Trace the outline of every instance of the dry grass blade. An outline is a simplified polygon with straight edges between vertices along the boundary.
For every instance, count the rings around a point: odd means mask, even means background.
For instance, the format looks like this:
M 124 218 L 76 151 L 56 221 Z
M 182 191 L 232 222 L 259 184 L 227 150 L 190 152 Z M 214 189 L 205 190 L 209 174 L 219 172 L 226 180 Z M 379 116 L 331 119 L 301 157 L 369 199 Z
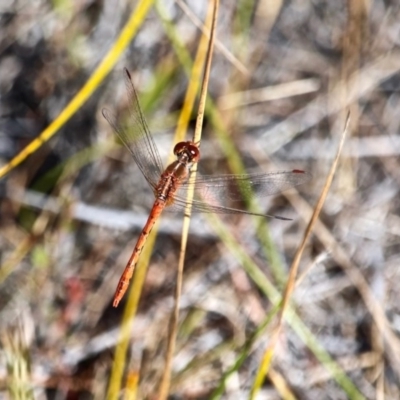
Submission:
M 295 254 L 290 270 L 288 281 L 285 289 L 281 308 L 278 317 L 278 323 L 273 333 L 269 343 L 264 353 L 251 393 L 251 399 L 255 398 L 260 389 L 265 377 L 270 367 L 273 356 L 274 350 L 276 346 L 283 323 L 285 312 L 288 306 L 294 288 L 301 257 L 305 248 L 307 242 L 315 226 L 332 183 L 335 174 L 342 150 L 350 121 L 350 116 L 348 113 L 346 120 L 345 126 L 342 134 L 337 153 L 328 175 L 324 186 L 309 223 L 305 232 L 302 240 Z
M 115 64 L 121 54 L 125 49 L 133 38 L 148 12 L 153 0 L 142 0 L 132 13 L 118 39 L 87 82 L 73 98 L 60 114 L 38 137 L 29 144 L 7 164 L 0 168 L 0 178 L 1 178 L 24 161 L 27 157 L 35 152 L 55 134 L 80 108 L 99 86 Z
M 246 67 L 240 60 L 225 47 L 223 43 L 222 44 L 217 38 L 215 41 L 215 48 L 222 53 L 231 64 L 237 68 L 237 70 L 241 72 L 244 76 L 249 76 L 249 72 Z M 201 22 L 191 10 L 186 3 L 181 0 L 176 0 L 176 2 L 179 6 L 188 16 L 195 26 L 199 28 L 206 37 L 210 37 L 210 32 Z
M 10 399 L 25 400 L 35 399 L 33 390 L 31 372 L 31 363 L 29 351 L 28 351 L 30 343 L 28 343 L 32 338 L 32 332 L 28 331 L 32 329 L 32 322 L 26 317 L 18 316 L 16 326 L 9 326 L 5 331 L 1 332 L 0 339 L 1 346 L 7 372 L 6 386 Z
M 281 99 L 286 97 L 290 97 L 315 92 L 320 89 L 320 83 L 316 80 L 311 78 L 309 79 L 305 79 L 264 88 L 244 91 L 223 96 L 219 99 L 220 108 L 225 110 L 238 107 L 247 106 L 256 103 Z
M 175 347 L 179 316 L 179 305 L 182 289 L 183 274 L 186 251 L 187 241 L 189 230 L 191 209 L 190 204 L 194 194 L 194 187 L 192 191 L 188 193 L 188 205 L 185 211 L 184 221 L 182 230 L 181 249 L 178 264 L 178 269 L 174 302 L 174 308 L 170 324 L 167 352 L 166 363 L 159 391 L 158 398 L 161 400 L 166 399 L 168 395 L 170 384 L 172 363 Z M 208 23 L 210 26 L 210 36 L 208 41 L 207 52 L 205 52 L 206 48 L 200 44 L 198 55 L 194 64 L 194 74 L 193 79 L 198 79 L 197 73 L 199 72 L 198 65 L 203 64 L 202 59 L 205 59 L 205 66 L 201 89 L 196 128 L 194 135 L 193 142 L 200 144 L 204 113 L 206 101 L 208 84 L 210 75 L 212 56 L 215 40 L 215 32 L 218 14 L 219 0 L 215 0 L 209 3 Z M 191 172 L 190 179 L 194 179 L 196 174 L 196 163 Z M 206 43 L 207 36 L 205 34 L 202 39 L 202 44 Z M 181 123 L 178 127 L 182 127 Z

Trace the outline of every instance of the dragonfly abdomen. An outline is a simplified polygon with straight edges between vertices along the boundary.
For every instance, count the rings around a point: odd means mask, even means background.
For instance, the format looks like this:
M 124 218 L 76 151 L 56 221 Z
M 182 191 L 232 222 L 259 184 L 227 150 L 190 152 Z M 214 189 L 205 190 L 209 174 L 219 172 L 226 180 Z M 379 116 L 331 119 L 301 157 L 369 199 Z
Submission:
M 157 198 L 153 206 L 147 221 L 145 225 L 140 234 L 134 249 L 130 258 L 120 279 L 114 296 L 113 305 L 116 308 L 126 291 L 129 285 L 131 279 L 133 275 L 135 267 L 137 263 L 146 241 L 150 233 L 156 222 L 166 205 L 166 202 L 161 199 Z

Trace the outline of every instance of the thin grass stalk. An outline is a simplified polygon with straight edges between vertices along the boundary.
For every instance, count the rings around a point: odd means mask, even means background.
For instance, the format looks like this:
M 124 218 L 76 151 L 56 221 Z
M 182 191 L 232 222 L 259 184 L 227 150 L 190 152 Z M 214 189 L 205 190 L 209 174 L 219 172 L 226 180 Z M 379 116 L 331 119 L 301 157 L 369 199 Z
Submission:
M 179 312 L 179 303 L 182 289 L 183 273 L 184 265 L 190 221 L 191 212 L 191 208 L 190 204 L 194 195 L 194 184 L 188 194 L 188 205 L 185 210 L 182 233 L 180 256 L 178 264 L 178 270 L 175 295 L 175 301 L 170 326 L 168 345 L 167 351 L 166 364 L 159 391 L 159 399 L 163 400 L 167 398 L 170 385 L 172 362 L 175 346 L 178 326 Z M 214 0 L 209 7 L 209 15 L 212 18 L 207 18 L 209 24 L 211 24 L 209 43 L 206 56 L 206 64 L 202 84 L 196 126 L 193 138 L 193 142 L 200 144 L 207 93 L 208 85 L 210 74 L 212 58 L 215 40 L 215 33 L 219 4 L 219 0 Z M 190 181 L 194 181 L 196 175 L 197 165 L 195 163 L 190 176 Z M 204 51 L 201 46 L 199 49 L 199 60 L 203 58 L 200 53 Z M 195 62 L 193 73 L 198 72 Z M 207 35 L 202 36 L 207 39 Z
M 123 375 L 125 369 L 126 357 L 129 344 L 133 320 L 137 310 L 150 258 L 157 234 L 159 224 L 156 222 L 147 240 L 139 261 L 138 262 L 135 268 L 135 272 L 124 311 L 120 329 L 119 340 L 115 350 L 109 386 L 108 390 L 107 399 L 118 399 Z
M 239 72 L 245 76 L 249 77 L 250 74 L 246 66 L 222 43 L 217 38 L 215 41 L 215 49 L 219 51 Z M 198 18 L 195 14 L 183 0 L 176 0 L 176 3 L 188 17 L 192 22 L 195 26 L 201 30 L 203 34 L 209 37 L 210 33 L 209 31 Z
M 210 400 L 217 400 L 221 398 L 224 393 L 226 385 L 226 382 L 233 373 L 238 372 L 240 368 L 244 363 L 247 359 L 252 348 L 257 339 L 261 336 L 279 310 L 280 303 L 277 303 L 268 313 L 262 322 L 252 334 L 246 341 L 239 353 L 235 361 L 224 373 L 217 387 L 210 396 Z
M 323 206 L 335 174 L 348 128 L 350 118 L 348 114 L 338 150 L 322 191 L 304 235 L 301 243 L 297 250 L 293 261 L 291 267 L 282 302 L 282 306 L 278 316 L 278 324 L 265 351 L 250 394 L 250 399 L 254 399 L 260 390 L 266 375 L 271 365 L 273 355 L 283 323 L 283 318 L 288 307 L 290 298 L 293 292 L 298 269 L 301 257 L 305 248 L 307 242 L 313 230 Z
M 266 276 L 250 257 L 237 240 L 221 221 L 215 218 L 210 217 L 209 220 L 215 230 L 227 248 L 238 261 L 254 283 L 275 307 L 281 308 L 282 304 L 282 297 L 274 285 L 270 282 Z M 332 377 L 347 393 L 351 393 L 353 398 L 362 398 L 360 393 L 345 373 L 339 364 L 331 358 L 324 348 L 317 340 L 313 334 L 304 324 L 300 317 L 298 317 L 290 304 L 286 313 L 286 319 L 296 334 L 311 351 L 319 362 L 331 373 Z M 261 328 L 260 335 L 270 325 L 267 324 Z M 246 355 L 249 356 L 251 350 L 250 348 Z

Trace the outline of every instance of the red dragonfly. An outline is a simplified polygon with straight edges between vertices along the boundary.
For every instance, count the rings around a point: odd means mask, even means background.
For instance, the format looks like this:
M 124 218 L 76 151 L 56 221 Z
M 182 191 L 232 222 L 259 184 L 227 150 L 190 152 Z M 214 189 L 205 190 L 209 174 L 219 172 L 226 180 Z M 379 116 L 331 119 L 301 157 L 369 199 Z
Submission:
M 177 159 L 164 170 L 157 148 L 148 128 L 139 104 L 138 98 L 129 72 L 125 68 L 125 82 L 128 93 L 129 106 L 132 123 L 129 129 L 120 125 L 115 118 L 107 109 L 103 109 L 103 115 L 110 124 L 117 135 L 131 153 L 136 163 L 154 192 L 155 196 L 155 201 L 147 221 L 138 239 L 135 247 L 117 286 L 113 301 L 113 306 L 117 307 L 128 288 L 136 264 L 150 232 L 165 207 L 170 206 L 175 209 L 183 210 L 187 204 L 186 195 L 189 188 L 188 178 L 191 166 L 199 161 L 200 153 L 198 144 L 191 141 L 180 142 L 175 145 L 173 152 Z M 294 186 L 302 183 L 309 179 L 309 174 L 301 170 L 293 170 L 264 174 L 260 173 L 244 175 L 213 175 L 199 176 L 194 180 L 195 192 L 195 198 L 191 201 L 193 211 L 210 213 L 235 214 L 245 214 L 289 220 L 283 217 L 254 213 L 237 208 L 218 205 L 214 202 L 223 203 L 229 201 L 239 206 L 243 199 L 252 196 L 260 197 L 275 194 Z

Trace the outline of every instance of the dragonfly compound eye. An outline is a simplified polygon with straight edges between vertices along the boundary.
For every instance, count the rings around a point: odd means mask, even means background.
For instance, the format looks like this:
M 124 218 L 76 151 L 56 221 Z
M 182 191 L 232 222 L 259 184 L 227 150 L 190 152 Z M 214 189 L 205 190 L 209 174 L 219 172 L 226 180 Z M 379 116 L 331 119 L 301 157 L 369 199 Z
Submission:
M 200 152 L 197 146 L 193 144 L 189 143 L 187 146 L 187 151 L 188 151 L 192 162 L 196 162 L 199 160 L 200 156 Z
M 174 155 L 178 155 L 187 148 L 187 143 L 185 142 L 180 142 L 176 144 L 173 151 Z

